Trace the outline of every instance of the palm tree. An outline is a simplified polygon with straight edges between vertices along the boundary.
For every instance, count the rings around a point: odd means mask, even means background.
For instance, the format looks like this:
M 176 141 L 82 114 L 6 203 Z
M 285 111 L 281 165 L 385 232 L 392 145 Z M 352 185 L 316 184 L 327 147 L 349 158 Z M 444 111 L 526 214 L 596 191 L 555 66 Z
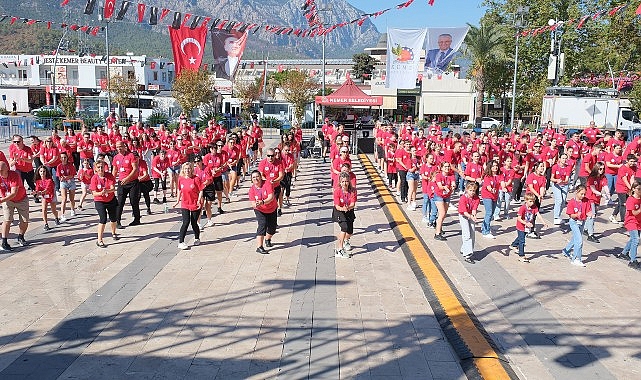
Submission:
M 482 109 L 486 83 L 486 74 L 488 63 L 504 56 L 504 51 L 502 47 L 502 31 L 492 24 L 482 24 L 479 28 L 468 23 L 469 29 L 465 39 L 465 48 L 462 54 L 471 60 L 471 72 L 475 85 L 475 89 L 478 93 L 475 104 L 475 113 L 477 117 L 482 116 Z

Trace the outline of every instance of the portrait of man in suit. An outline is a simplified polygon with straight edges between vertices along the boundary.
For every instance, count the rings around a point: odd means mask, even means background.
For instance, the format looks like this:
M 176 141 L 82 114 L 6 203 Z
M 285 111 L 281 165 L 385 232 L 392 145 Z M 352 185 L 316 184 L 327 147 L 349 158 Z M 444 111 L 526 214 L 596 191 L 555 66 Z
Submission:
M 454 51 L 451 46 L 453 39 L 451 34 L 447 33 L 443 33 L 438 36 L 438 49 L 429 49 L 426 55 L 425 70 L 440 71 L 445 71 L 452 59 Z

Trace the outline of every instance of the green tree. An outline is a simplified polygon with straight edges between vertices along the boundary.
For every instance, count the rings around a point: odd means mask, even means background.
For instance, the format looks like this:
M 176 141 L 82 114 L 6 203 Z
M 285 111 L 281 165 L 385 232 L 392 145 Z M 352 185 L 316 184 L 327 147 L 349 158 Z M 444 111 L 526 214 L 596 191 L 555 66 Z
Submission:
M 76 109 L 77 99 L 75 94 L 64 94 L 59 101 L 60 106 L 68 119 L 74 119 L 76 116 Z
M 369 55 L 365 53 L 360 53 L 353 55 L 353 59 L 352 74 L 355 78 L 360 79 L 369 79 L 376 65 L 380 63 L 378 60 Z
M 214 88 L 209 73 L 205 70 L 183 70 L 175 79 L 173 85 L 173 96 L 180 105 L 186 115 L 191 115 L 192 111 L 196 109 L 201 105 L 210 103 L 214 101 Z
M 283 81 L 281 85 L 285 99 L 295 106 L 295 116 L 296 120 L 301 121 L 303 117 L 306 105 L 312 101 L 320 86 L 317 82 L 302 72 L 293 70 L 291 70 Z
M 135 78 L 126 78 L 121 75 L 115 75 L 111 77 L 109 82 L 111 95 L 113 99 L 120 107 L 120 116 L 126 116 L 126 108 L 130 105 L 137 90 L 137 83 Z
M 487 72 L 489 62 L 502 57 L 504 53 L 501 43 L 502 33 L 495 25 L 490 23 L 486 24 L 482 23 L 480 27 L 473 26 L 469 24 L 470 29 L 465 39 L 465 48 L 462 54 L 471 60 L 471 76 L 474 81 L 477 96 L 475 106 L 475 113 L 478 117 L 482 116 L 482 112 L 483 98 L 485 93 L 488 73 Z
M 251 104 L 255 101 L 259 100 L 260 96 L 262 92 L 262 78 L 258 77 L 253 81 L 244 81 L 242 82 L 237 80 L 234 84 L 234 96 L 241 100 L 241 108 L 245 111 L 249 111 Z

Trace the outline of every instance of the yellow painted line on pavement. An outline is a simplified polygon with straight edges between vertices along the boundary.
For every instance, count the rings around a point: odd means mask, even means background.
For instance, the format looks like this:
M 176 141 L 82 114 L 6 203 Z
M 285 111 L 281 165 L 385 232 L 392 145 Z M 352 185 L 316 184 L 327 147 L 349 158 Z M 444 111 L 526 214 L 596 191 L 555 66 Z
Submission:
M 417 236 L 415 231 L 408 222 L 401 208 L 379 175 L 366 154 L 359 154 L 359 159 L 367 171 L 383 201 L 394 221 L 398 230 L 429 284 L 447 316 L 463 341 L 473 356 L 473 360 L 481 376 L 485 379 L 511 379 L 501 362 L 499 356 L 483 334 L 474 323 L 471 317 L 448 282 L 445 276 L 433 260 L 426 247 Z

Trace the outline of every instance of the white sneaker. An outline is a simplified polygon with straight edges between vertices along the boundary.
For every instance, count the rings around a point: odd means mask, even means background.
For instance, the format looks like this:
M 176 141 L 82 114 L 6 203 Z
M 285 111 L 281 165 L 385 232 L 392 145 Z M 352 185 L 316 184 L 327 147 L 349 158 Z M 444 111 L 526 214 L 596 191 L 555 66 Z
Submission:
M 75 211 L 73 210 L 70 211 L 70 216 L 73 217 L 77 216 L 76 215 Z
M 210 227 L 214 226 L 215 222 L 211 219 L 210 218 L 204 226 L 205 227 Z
M 67 221 L 67 218 L 63 215 L 62 215 L 59 220 L 60 220 L 61 223 L 63 223 Z
M 345 240 L 343 245 L 343 249 L 346 251 L 351 251 L 352 249 L 352 247 L 349 241 L 350 240 Z
M 484 238 L 491 239 L 495 239 L 495 237 L 492 233 L 488 233 L 488 234 L 483 235 Z
M 187 243 L 186 245 L 183 241 L 183 243 L 179 243 L 178 246 L 179 249 L 184 250 L 188 249 Z
M 512 205 L 520 205 L 521 203 L 522 202 L 515 200 L 513 200 L 509 203 Z
M 581 260 L 575 259 L 571 261 L 571 264 L 577 266 L 582 267 L 586 267 L 586 266 Z
M 335 249 L 335 257 L 342 258 L 350 258 L 350 255 L 343 250 L 345 249 Z
M 616 223 L 614 224 L 618 223 L 618 222 L 615 216 L 613 215 L 612 214 L 609 218 L 609 221 L 612 223 Z
M 194 246 L 198 246 L 200 243 L 200 239 L 195 239 L 193 243 Z

